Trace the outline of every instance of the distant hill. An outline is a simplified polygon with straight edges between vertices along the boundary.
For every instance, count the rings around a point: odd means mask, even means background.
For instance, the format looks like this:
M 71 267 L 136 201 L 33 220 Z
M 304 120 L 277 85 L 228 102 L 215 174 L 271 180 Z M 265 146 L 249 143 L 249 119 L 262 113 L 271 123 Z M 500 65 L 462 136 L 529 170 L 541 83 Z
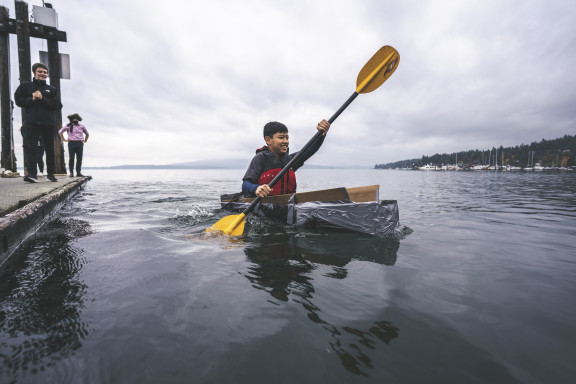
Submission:
M 247 168 L 249 162 L 244 159 L 240 160 L 236 159 L 228 159 L 226 160 L 203 160 L 181 163 L 155 165 L 151 164 L 129 165 L 123 165 L 104 167 L 86 167 L 84 168 L 99 169 L 243 169 Z
M 564 137 L 551 140 L 542 139 L 540 142 L 534 142 L 528 145 L 523 144 L 513 147 L 502 147 L 485 150 L 471 150 L 454 153 L 435 154 L 431 156 L 425 155 L 421 158 L 407 159 L 385 164 L 376 164 L 374 168 L 379 169 L 387 169 L 421 167 L 428 164 L 440 166 L 459 163 L 462 166 L 466 167 L 476 165 L 489 165 L 497 163 L 501 165 L 521 166 L 534 165 L 539 162 L 541 166 L 552 167 L 571 167 L 576 166 L 576 136 L 566 135 Z
M 204 160 L 189 162 L 158 165 L 145 164 L 143 165 L 123 165 L 104 167 L 83 167 L 87 169 L 245 169 L 249 166 L 250 159 L 227 159 L 225 160 Z M 306 163 L 305 168 L 310 169 L 366 169 L 369 167 L 363 166 L 358 166 L 338 167 L 307 164 Z

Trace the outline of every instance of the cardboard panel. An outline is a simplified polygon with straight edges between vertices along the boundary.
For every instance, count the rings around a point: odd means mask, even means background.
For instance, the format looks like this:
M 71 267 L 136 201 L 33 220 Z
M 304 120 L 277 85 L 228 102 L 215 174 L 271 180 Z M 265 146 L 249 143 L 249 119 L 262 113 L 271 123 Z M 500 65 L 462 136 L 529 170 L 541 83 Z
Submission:
M 315 201 L 334 201 L 349 200 L 355 202 L 367 202 L 378 201 L 379 195 L 379 185 L 374 185 L 365 187 L 345 188 L 343 187 L 316 191 L 304 192 L 295 194 L 295 203 L 301 203 Z M 287 204 L 291 196 L 289 193 L 284 195 L 269 196 L 262 199 L 261 203 Z M 244 198 L 239 200 L 239 202 L 251 202 L 253 198 Z
M 323 190 L 307 192 L 300 193 L 296 193 L 295 198 L 295 203 L 301 203 L 315 201 L 331 201 L 348 200 L 349 198 L 346 188 L 338 188 Z
M 361 202 L 365 202 L 378 201 L 379 197 L 379 185 L 371 185 L 373 186 L 368 186 L 351 188 L 347 188 L 348 194 L 350 196 L 350 200 L 357 203 Z
M 333 201 L 348 200 L 349 198 L 346 188 L 342 187 L 338 188 L 308 192 L 296 193 L 294 198 L 296 203 L 300 203 L 314 201 Z M 269 196 L 262 199 L 261 203 L 287 204 L 291 196 L 289 193 L 284 195 Z M 238 200 L 241 202 L 251 202 L 253 198 L 245 198 Z

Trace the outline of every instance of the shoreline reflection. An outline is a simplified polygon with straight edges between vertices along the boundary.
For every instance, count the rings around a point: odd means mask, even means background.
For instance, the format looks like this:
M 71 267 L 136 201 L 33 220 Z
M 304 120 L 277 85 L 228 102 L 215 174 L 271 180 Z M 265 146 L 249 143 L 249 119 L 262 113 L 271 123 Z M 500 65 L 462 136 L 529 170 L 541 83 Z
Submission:
M 277 234 L 247 238 L 244 252 L 251 265 L 246 276 L 254 288 L 268 292 L 275 299 L 282 302 L 294 301 L 305 309 L 308 319 L 318 325 L 330 335 L 329 347 L 338 357 L 342 366 L 348 371 L 357 375 L 368 376 L 366 369 L 373 367 L 370 352 L 376 348 L 378 343 L 390 344 L 392 340 L 399 337 L 399 328 L 390 322 L 382 319 L 375 319 L 362 327 L 346 325 L 338 327 L 321 317 L 322 310 L 314 302 L 315 291 L 314 280 L 320 278 L 344 279 L 348 277 L 347 264 L 353 261 L 364 261 L 389 266 L 395 265 L 400 242 L 397 238 L 360 237 L 356 234 L 340 233 L 332 233 L 328 235 L 310 236 L 295 234 L 280 233 Z M 321 275 L 313 274 L 321 265 L 332 266 L 332 272 Z

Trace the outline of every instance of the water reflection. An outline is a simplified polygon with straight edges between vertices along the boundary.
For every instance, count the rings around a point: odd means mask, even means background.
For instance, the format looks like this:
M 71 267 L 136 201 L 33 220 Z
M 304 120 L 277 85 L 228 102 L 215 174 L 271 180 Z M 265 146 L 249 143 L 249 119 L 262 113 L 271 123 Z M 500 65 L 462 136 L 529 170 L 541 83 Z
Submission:
M 74 240 L 91 232 L 90 225 L 85 221 L 70 219 L 58 219 L 49 223 L 32 239 L 13 255 L 8 264 L 0 272 L 0 367 L 0 379 L 6 375 L 17 382 L 20 375 L 36 374 L 56 361 L 68 356 L 78 349 L 89 331 L 89 325 L 81 319 L 81 310 L 84 304 L 86 287 L 79 278 L 80 271 L 86 262 L 82 250 L 74 246 Z
M 245 255 L 252 264 L 246 276 L 254 288 L 267 291 L 276 300 L 286 302 L 290 299 L 300 304 L 305 309 L 308 319 L 318 325 L 330 335 L 329 347 L 337 355 L 343 367 L 354 374 L 368 376 L 366 369 L 372 367 L 370 351 L 375 349 L 378 343 L 388 344 L 399 335 L 399 328 L 390 322 L 380 319 L 370 322 L 363 328 L 348 326 L 336 326 L 323 318 L 321 309 L 314 302 L 314 279 L 318 279 L 318 274 L 313 273 L 322 265 L 331 266 L 332 271 L 320 276 L 337 279 L 344 279 L 348 277 L 347 264 L 353 260 L 367 261 L 390 266 L 395 264 L 400 241 L 396 238 L 360 237 L 356 234 L 334 233 L 327 235 L 304 235 L 279 233 L 274 235 L 259 236 L 246 239 Z

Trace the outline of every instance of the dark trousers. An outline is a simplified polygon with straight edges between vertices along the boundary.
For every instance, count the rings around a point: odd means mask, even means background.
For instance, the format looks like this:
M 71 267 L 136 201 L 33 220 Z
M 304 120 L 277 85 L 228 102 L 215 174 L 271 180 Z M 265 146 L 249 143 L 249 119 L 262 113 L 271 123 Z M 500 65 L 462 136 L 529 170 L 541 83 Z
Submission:
M 40 173 L 43 173 L 44 171 L 44 166 L 45 166 L 43 158 L 44 157 L 45 149 L 42 142 L 42 144 L 39 145 L 38 152 L 38 169 Z
M 40 156 L 39 138 L 42 137 L 46 154 L 46 166 L 48 175 L 54 175 L 55 169 L 54 136 L 55 127 L 50 125 L 42 125 L 30 124 L 22 127 L 24 153 L 26 162 L 25 167 L 29 176 L 37 177 L 38 160 Z
M 75 161 L 74 159 L 76 155 L 76 174 L 81 173 L 82 160 L 83 156 L 83 149 L 84 143 L 81 141 L 68 141 L 69 159 L 69 166 L 70 174 L 73 174 L 74 165 Z

